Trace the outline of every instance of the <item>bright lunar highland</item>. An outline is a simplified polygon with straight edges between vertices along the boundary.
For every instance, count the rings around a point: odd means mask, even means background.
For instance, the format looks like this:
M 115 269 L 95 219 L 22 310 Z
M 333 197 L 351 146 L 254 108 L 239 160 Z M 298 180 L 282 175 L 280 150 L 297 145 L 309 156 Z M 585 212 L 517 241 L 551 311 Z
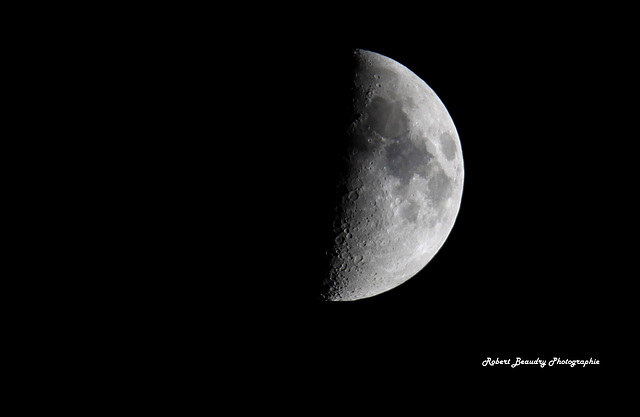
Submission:
M 329 265 L 323 283 L 320 298 L 329 301 L 350 301 L 374 296 L 402 284 L 423 269 L 439 250 L 449 235 L 459 210 L 463 188 L 464 170 L 460 141 L 453 122 L 444 105 L 429 86 L 409 69 L 394 60 L 370 51 L 356 50 L 353 83 L 352 123 L 348 129 L 348 168 L 340 183 L 340 199 L 333 224 L 334 241 L 326 254 Z

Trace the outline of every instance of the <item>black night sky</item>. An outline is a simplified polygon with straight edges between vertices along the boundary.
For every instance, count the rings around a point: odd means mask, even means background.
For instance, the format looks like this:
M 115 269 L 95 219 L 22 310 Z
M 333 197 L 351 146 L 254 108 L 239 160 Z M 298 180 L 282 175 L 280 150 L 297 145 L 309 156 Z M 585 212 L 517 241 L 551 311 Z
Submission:
M 426 81 L 444 103 L 456 125 L 461 140 L 465 165 L 465 183 L 461 208 L 455 226 L 441 250 L 420 273 L 401 286 L 370 299 L 341 303 L 294 303 L 296 290 L 283 290 L 288 299 L 271 304 L 283 344 L 295 343 L 297 359 L 319 372 L 348 361 L 356 374 L 377 374 L 382 369 L 393 373 L 400 369 L 451 376 L 457 374 L 482 376 L 481 362 L 487 358 L 603 358 L 616 312 L 610 308 L 616 281 L 621 275 L 617 243 L 619 229 L 612 205 L 618 192 L 615 157 L 623 134 L 616 122 L 625 111 L 616 73 L 625 64 L 620 52 L 603 42 L 598 31 L 555 30 L 543 33 L 532 27 L 524 31 L 515 25 L 501 30 L 480 32 L 473 36 L 451 36 L 434 43 L 379 36 L 361 36 L 317 43 L 330 54 L 353 47 L 371 50 L 397 60 Z M 265 271 L 263 277 L 285 275 L 289 284 L 305 278 L 305 261 L 289 263 L 293 269 Z M 282 173 L 291 187 L 305 187 L 298 165 L 308 163 L 294 160 Z M 321 74 L 330 74 L 330 64 L 316 57 L 300 59 L 307 67 L 316 62 Z M 304 218 L 305 208 L 300 206 L 290 219 Z M 297 144 L 314 136 L 302 135 L 286 143 Z M 314 229 L 293 227 L 296 235 Z M 294 75 L 290 81 L 303 83 Z
M 347 404 L 362 416 L 364 405 L 393 416 L 410 415 L 400 407 L 414 403 L 410 413 L 436 411 L 434 401 L 446 400 L 447 411 L 480 404 L 468 395 L 483 390 L 482 405 L 498 406 L 507 387 L 521 409 L 555 396 L 572 404 L 600 396 L 595 385 L 623 379 L 605 374 L 623 371 L 638 358 L 625 352 L 638 321 L 629 323 L 638 293 L 629 289 L 637 272 L 637 233 L 632 228 L 638 162 L 632 147 L 638 139 L 637 71 L 637 37 L 627 19 L 637 13 L 604 4 L 576 6 L 565 12 L 558 6 L 462 4 L 407 6 L 400 2 L 334 6 L 327 2 L 236 4 L 137 5 L 68 15 L 81 29 L 52 18 L 53 32 L 67 32 L 62 40 L 45 32 L 32 35 L 49 51 L 45 57 L 26 47 L 22 54 L 37 57 L 24 80 L 7 79 L 40 109 L 59 107 L 46 120 L 36 113 L 24 116 L 43 129 L 44 148 L 25 130 L 19 138 L 36 153 L 60 146 L 67 159 L 45 155 L 54 173 L 68 172 L 72 198 L 37 199 L 32 216 L 42 216 L 61 231 L 32 235 L 25 219 L 25 240 L 63 252 L 57 265 L 35 252 L 29 262 L 44 265 L 46 285 L 32 288 L 50 302 L 37 311 L 28 303 L 14 311 L 38 316 L 35 322 L 51 322 L 50 335 L 23 325 L 31 360 L 22 378 L 48 389 L 50 379 L 65 390 L 62 400 L 88 399 L 101 406 L 137 398 L 145 408 L 175 401 L 181 411 L 201 404 L 209 409 L 256 409 L 261 413 L 308 415 L 324 408 L 333 416 Z M 351 67 L 354 47 L 372 51 L 398 61 L 427 83 L 445 105 L 459 133 L 466 174 L 458 217 L 444 245 L 418 274 L 396 288 L 370 298 L 346 302 L 319 302 L 316 292 L 327 268 L 326 255 L 336 213 L 336 184 L 345 163 L 345 138 L 353 103 Z M 482 366 L 485 359 L 519 359 L 600 360 L 600 366 Z M 52 183 L 51 195 L 69 185 L 46 167 L 32 174 Z M 81 233 L 66 231 L 68 217 Z M 29 95 L 40 84 L 56 87 Z M 579 397 L 566 392 L 581 382 Z M 58 287 L 64 296 L 42 291 Z M 38 197 L 38 189 L 23 191 Z
M 223 217 L 212 215 L 203 229 L 197 222 L 192 225 L 206 243 L 192 259 L 205 259 L 193 294 L 205 312 L 212 301 L 214 330 L 239 366 L 266 382 L 280 373 L 295 381 L 322 380 L 326 375 L 345 386 L 370 379 L 398 381 L 414 374 L 451 382 L 520 372 L 509 367 L 481 367 L 485 358 L 601 359 L 602 367 L 542 369 L 543 373 L 590 374 L 615 367 L 620 358 L 610 352 L 625 305 L 614 302 L 627 274 L 621 266 L 630 253 L 622 238 L 626 231 L 629 166 L 621 161 L 632 137 L 624 123 L 632 115 L 626 99 L 630 59 L 624 31 L 605 30 L 591 20 L 571 21 L 542 13 L 538 18 L 497 20 L 490 24 L 473 23 L 452 31 L 447 20 L 434 27 L 415 20 L 392 30 L 346 30 L 349 24 L 303 18 L 272 24 L 250 22 L 231 35 L 223 30 L 212 45 L 203 39 L 193 53 L 209 48 L 202 61 L 213 60 L 223 74 L 209 81 L 201 94 L 197 80 L 190 85 L 209 109 L 191 118 L 207 120 L 202 142 L 211 148 L 191 152 L 202 166 L 194 190 L 204 202 L 198 210 L 223 210 Z M 408 282 L 379 296 L 352 302 L 318 302 L 309 296 L 324 243 L 321 215 L 333 202 L 328 198 L 344 116 L 341 104 L 349 100 L 342 64 L 353 48 L 369 49 L 398 61 L 422 78 L 443 101 L 459 132 L 465 166 L 465 180 L 460 211 L 448 239 L 430 263 Z M 230 226 L 232 233 L 217 250 L 220 233 Z M 238 287 L 233 293 L 217 290 L 218 282 Z M 207 326 L 208 312 L 197 319 L 198 327 Z M 208 275 L 214 275 L 211 289 L 203 289 Z M 193 79 L 208 78 L 204 70 Z M 218 114 L 219 103 L 227 112 Z

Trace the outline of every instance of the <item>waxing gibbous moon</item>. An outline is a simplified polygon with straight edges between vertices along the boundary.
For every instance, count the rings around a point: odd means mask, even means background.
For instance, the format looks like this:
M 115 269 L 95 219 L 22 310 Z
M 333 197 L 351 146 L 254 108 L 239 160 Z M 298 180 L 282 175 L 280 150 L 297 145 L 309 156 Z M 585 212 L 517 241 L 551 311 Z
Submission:
M 333 240 L 326 254 L 327 272 L 324 276 L 320 298 L 329 301 L 348 301 L 371 297 L 392 289 L 405 282 L 425 267 L 445 242 L 454 224 L 460 205 L 463 187 L 464 171 L 460 141 L 452 119 L 441 101 L 427 84 L 405 66 L 383 55 L 360 49 L 354 51 L 353 96 L 353 111 L 347 137 L 348 142 L 347 169 L 339 184 L 340 195 L 333 224 Z

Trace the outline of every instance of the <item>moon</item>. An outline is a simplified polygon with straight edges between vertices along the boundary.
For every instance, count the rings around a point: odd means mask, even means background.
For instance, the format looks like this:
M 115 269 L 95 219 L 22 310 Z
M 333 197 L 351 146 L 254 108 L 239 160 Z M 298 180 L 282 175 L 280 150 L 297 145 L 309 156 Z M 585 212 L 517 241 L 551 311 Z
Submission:
M 464 170 L 461 145 L 454 123 L 442 102 L 428 85 L 408 68 L 389 58 L 374 52 L 358 49 L 353 52 L 355 66 L 351 85 L 353 97 L 347 134 L 348 148 L 346 158 L 347 168 L 336 189 L 339 195 L 332 227 L 332 241 L 326 253 L 327 271 L 322 281 L 320 299 L 328 301 L 350 301 L 371 297 L 392 289 L 405 282 L 422 270 L 441 248 L 451 231 L 459 210 L 463 190 Z

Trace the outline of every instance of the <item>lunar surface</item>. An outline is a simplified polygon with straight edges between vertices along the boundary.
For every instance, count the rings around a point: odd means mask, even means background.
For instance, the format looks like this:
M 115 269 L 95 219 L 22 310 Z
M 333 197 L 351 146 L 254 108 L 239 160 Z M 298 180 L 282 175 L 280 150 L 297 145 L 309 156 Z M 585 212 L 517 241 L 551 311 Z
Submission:
M 320 299 L 331 301 L 347 301 L 371 297 L 394 288 L 411 278 L 427 265 L 445 242 L 454 224 L 460 205 L 463 187 L 464 170 L 460 141 L 452 119 L 441 101 L 427 84 L 407 68 L 392 59 L 370 51 L 356 50 L 353 83 L 353 108 L 348 134 L 347 168 L 338 185 L 339 203 L 336 209 L 331 246 L 326 252 L 327 272 L 323 279 Z

